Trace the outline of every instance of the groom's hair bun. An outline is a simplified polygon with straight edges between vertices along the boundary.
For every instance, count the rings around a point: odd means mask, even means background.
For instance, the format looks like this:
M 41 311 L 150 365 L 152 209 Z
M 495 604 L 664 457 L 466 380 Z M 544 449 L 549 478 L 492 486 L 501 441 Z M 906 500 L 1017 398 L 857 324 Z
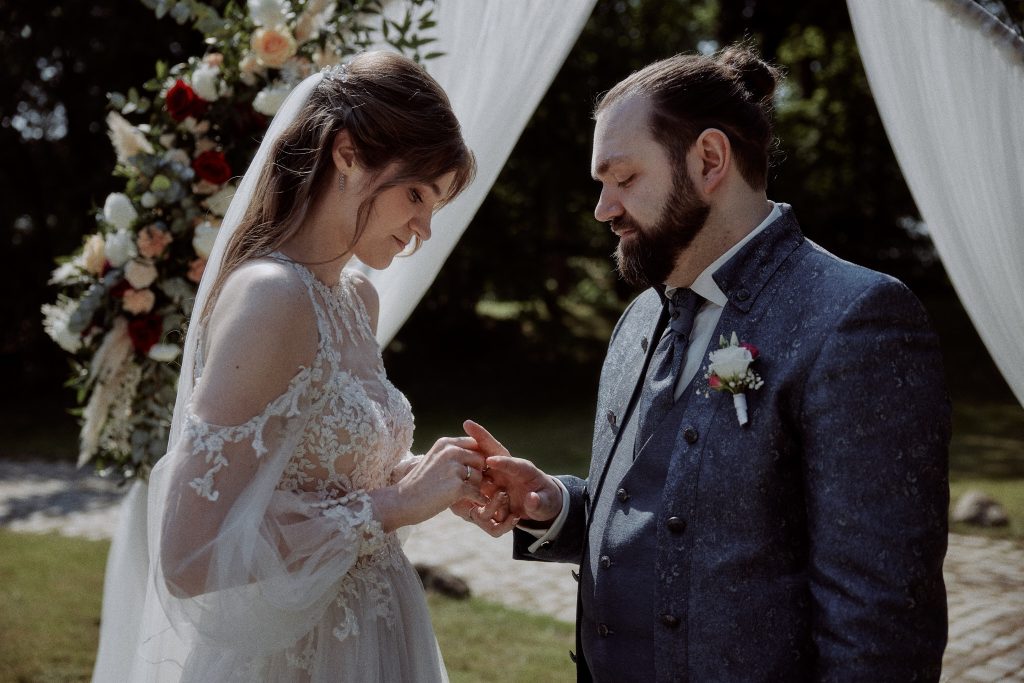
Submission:
M 762 59 L 749 41 L 731 45 L 714 54 L 681 54 L 653 63 L 627 77 L 598 99 L 594 114 L 595 118 L 618 102 L 633 97 L 650 99 L 652 112 L 649 123 L 653 136 L 665 147 L 677 168 L 682 168 L 688 151 L 703 131 L 710 128 L 721 130 L 728 137 L 739 172 L 753 189 L 762 189 L 766 186 L 770 158 L 777 145 L 772 129 L 773 99 L 777 86 L 783 77 L 781 70 Z
M 770 101 L 781 78 L 780 70 L 764 61 L 746 44 L 739 44 L 728 47 L 719 54 L 719 61 L 735 70 L 737 77 L 755 102 L 761 102 Z

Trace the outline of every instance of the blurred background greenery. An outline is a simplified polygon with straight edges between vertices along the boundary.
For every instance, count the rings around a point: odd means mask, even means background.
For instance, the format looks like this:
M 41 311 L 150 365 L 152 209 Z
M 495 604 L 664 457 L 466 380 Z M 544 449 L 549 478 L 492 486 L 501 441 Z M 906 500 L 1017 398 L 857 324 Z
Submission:
M 419 420 L 417 447 L 425 448 L 435 436 L 456 431 L 465 416 L 481 420 L 518 451 L 557 470 L 585 470 L 598 371 L 611 328 L 632 292 L 612 270 L 613 234 L 591 216 L 598 189 L 588 175 L 594 96 L 639 67 L 679 51 L 709 51 L 747 37 L 789 73 L 777 104 L 778 151 L 769 181 L 769 197 L 792 204 L 807 235 L 841 257 L 900 277 L 922 298 L 940 332 L 957 419 L 952 464 L 954 489 L 979 482 L 1012 482 L 1024 517 L 1024 416 L 973 329 L 935 253 L 886 138 L 860 62 L 845 3 L 804 0 L 599 0 L 585 29 L 519 141 L 501 176 L 435 283 L 384 355 L 392 379 L 409 394 Z M 150 79 L 156 59 L 178 61 L 204 50 L 198 35 L 130 0 L 51 4 L 17 0 L 0 2 L 0 148 L 5 156 L 0 172 L 0 244 L 5 256 L 0 274 L 0 315 L 10 323 L 0 328 L 0 457 L 74 457 L 77 427 L 67 412 L 74 398 L 63 386 L 69 367 L 64 353 L 43 334 L 38 306 L 56 295 L 46 284 L 55 257 L 72 251 L 92 228 L 95 203 L 120 186 L 104 123 L 107 91 L 125 91 Z M 1019 30 L 1024 20 L 1024 0 L 979 1 Z

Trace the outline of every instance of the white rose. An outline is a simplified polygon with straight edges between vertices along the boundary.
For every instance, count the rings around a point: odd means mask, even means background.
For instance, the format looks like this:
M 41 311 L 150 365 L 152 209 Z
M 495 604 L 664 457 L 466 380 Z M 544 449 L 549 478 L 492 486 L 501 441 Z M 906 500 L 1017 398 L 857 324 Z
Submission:
M 216 240 L 218 228 L 208 222 L 204 222 L 196 227 L 194 236 L 192 242 L 193 247 L 197 255 L 204 259 L 208 259 Z
M 105 245 L 106 258 L 113 267 L 121 267 L 137 254 L 135 239 L 134 235 L 126 230 L 119 230 L 118 232 L 107 234 L 104 247 Z
M 250 16 L 256 25 L 273 26 L 280 24 L 284 24 L 286 20 L 285 11 L 282 0 L 248 0 L 248 8 Z
M 257 94 L 253 102 L 253 108 L 258 112 L 267 116 L 274 116 L 286 98 L 289 93 L 291 88 L 287 85 L 282 83 L 276 83 L 266 87 Z
M 125 267 L 124 274 L 126 279 L 133 288 L 138 289 L 143 289 L 149 287 L 156 279 L 158 275 L 158 271 L 152 263 L 147 260 L 136 259 L 129 262 Z
M 219 67 L 206 63 L 202 63 L 195 70 L 192 75 L 192 89 L 202 99 L 211 102 L 216 100 L 219 95 L 219 90 L 218 79 L 220 72 Z
M 215 215 L 221 217 L 225 215 L 236 190 L 236 188 L 229 184 L 225 184 L 221 189 L 206 200 L 206 203 L 210 211 Z
M 131 201 L 124 193 L 110 193 L 106 199 L 104 206 L 103 212 L 105 220 L 119 230 L 127 230 L 138 217 L 138 214 Z
M 180 346 L 173 344 L 160 343 L 152 346 L 148 353 L 148 357 L 153 360 L 160 362 L 172 362 L 179 356 L 182 350 Z
M 710 353 L 711 369 L 713 373 L 726 382 L 737 379 L 745 375 L 749 366 L 753 360 L 752 354 L 747 348 L 736 346 L 728 346 Z

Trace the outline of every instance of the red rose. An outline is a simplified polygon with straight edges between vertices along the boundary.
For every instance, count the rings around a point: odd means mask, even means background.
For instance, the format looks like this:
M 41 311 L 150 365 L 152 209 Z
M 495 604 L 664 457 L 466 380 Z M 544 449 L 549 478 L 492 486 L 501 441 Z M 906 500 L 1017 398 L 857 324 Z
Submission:
M 179 79 L 167 92 L 165 102 L 167 110 L 172 118 L 176 121 L 182 121 L 190 116 L 198 118 L 206 111 L 207 102 L 198 96 L 187 83 Z
M 109 293 L 112 298 L 122 298 L 124 294 L 130 286 L 126 279 L 121 279 L 117 284 L 110 288 Z
M 708 379 L 709 387 L 713 389 L 717 389 L 721 387 L 722 384 L 720 378 L 716 375 L 711 375 Z
M 198 177 L 211 183 L 216 185 L 220 185 L 230 179 L 232 173 L 231 169 L 222 152 L 210 150 L 200 154 L 193 160 L 192 165 L 193 169 Z
M 747 342 L 745 342 L 740 344 L 740 347 L 747 349 L 750 353 L 752 359 L 756 359 L 759 354 L 757 347 Z
M 160 340 L 163 334 L 163 322 L 160 316 L 155 314 L 148 314 L 135 317 L 128 323 L 128 331 L 134 347 L 137 352 L 144 355 Z

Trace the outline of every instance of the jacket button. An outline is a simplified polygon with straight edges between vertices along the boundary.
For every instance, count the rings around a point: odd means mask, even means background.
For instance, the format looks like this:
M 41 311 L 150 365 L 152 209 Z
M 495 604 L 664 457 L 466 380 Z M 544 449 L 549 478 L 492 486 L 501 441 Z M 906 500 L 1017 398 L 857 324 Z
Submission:
M 686 442 L 690 444 L 694 444 L 698 439 L 699 436 L 697 431 L 694 427 L 690 426 L 684 430 L 683 436 Z
M 573 570 L 570 570 L 570 573 L 573 579 L 578 583 L 580 579 L 580 574 Z
M 617 417 L 613 410 L 607 410 L 607 420 L 611 427 L 616 427 L 617 421 Z
M 612 632 L 606 624 L 602 623 L 597 626 L 598 635 L 603 638 L 609 636 Z
M 539 549 L 543 550 L 548 548 L 552 545 L 550 541 L 543 541 L 539 547 Z
M 671 628 L 675 628 L 679 626 L 680 622 L 679 618 L 673 615 L 669 614 L 662 614 L 661 617 L 661 622 L 667 627 Z
M 599 563 L 602 568 L 606 569 L 610 568 L 611 564 L 612 564 L 611 560 L 609 556 L 605 555 L 600 557 Z
M 685 531 L 686 527 L 686 521 L 680 517 L 672 516 L 666 521 L 666 525 L 669 531 L 673 533 L 681 533 Z
M 649 343 L 647 338 L 643 337 L 641 340 L 641 347 L 643 352 L 647 352 Z
M 750 294 L 748 290 L 742 288 L 737 291 L 736 296 L 737 299 L 742 302 L 746 301 L 750 298 Z
M 618 500 L 623 503 L 627 502 L 630 498 L 630 494 L 628 492 L 625 488 L 619 488 L 616 493 Z

